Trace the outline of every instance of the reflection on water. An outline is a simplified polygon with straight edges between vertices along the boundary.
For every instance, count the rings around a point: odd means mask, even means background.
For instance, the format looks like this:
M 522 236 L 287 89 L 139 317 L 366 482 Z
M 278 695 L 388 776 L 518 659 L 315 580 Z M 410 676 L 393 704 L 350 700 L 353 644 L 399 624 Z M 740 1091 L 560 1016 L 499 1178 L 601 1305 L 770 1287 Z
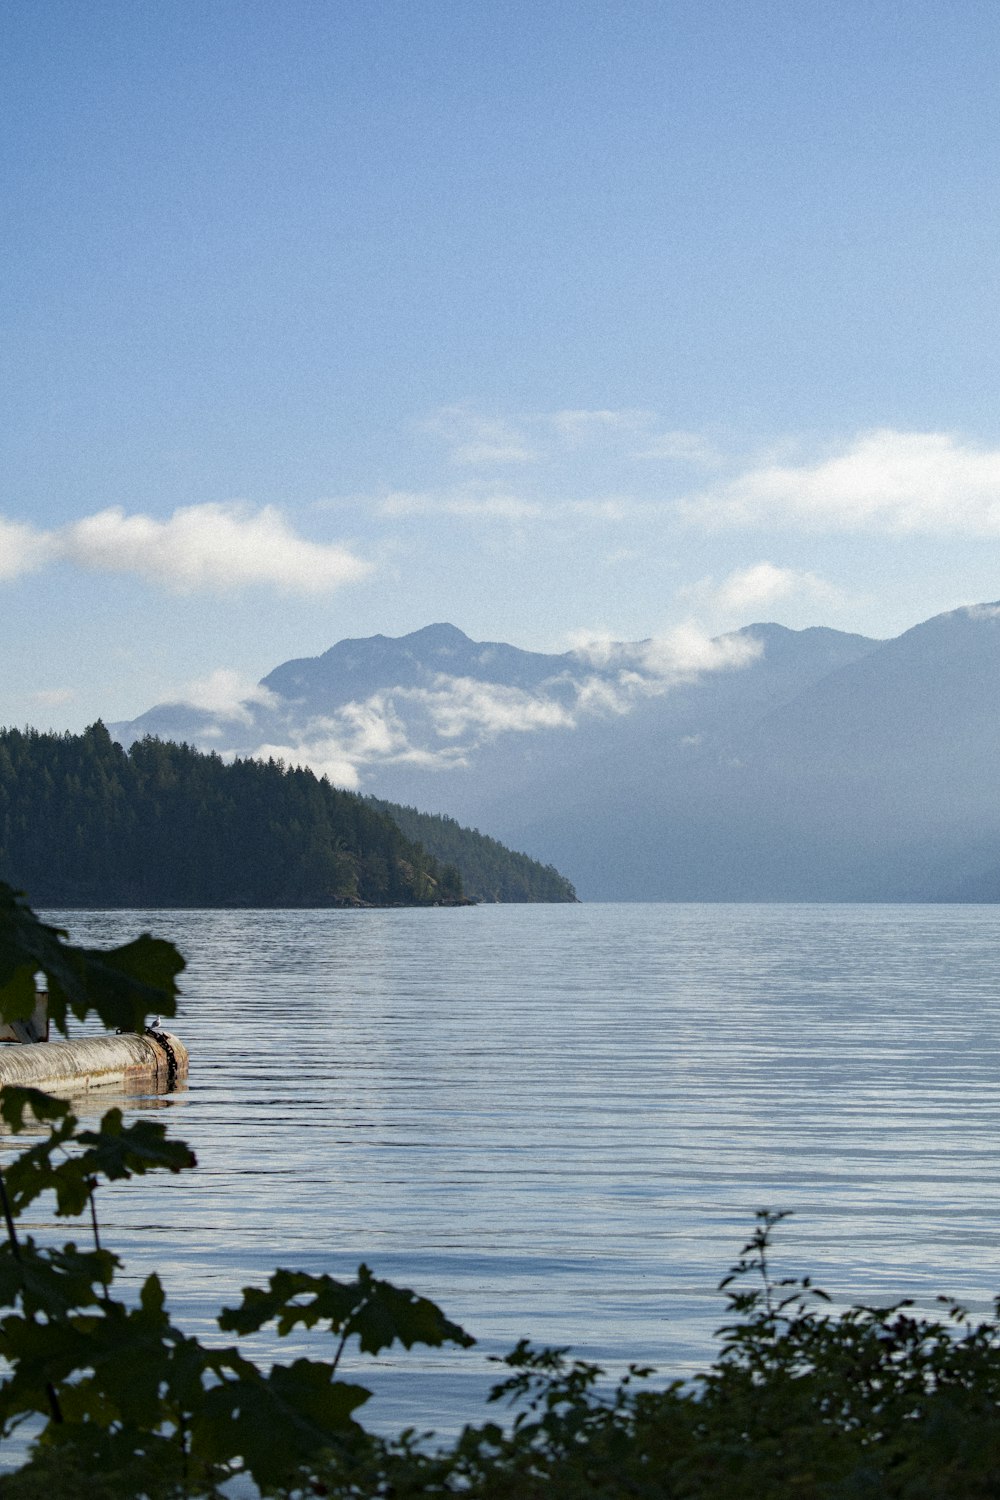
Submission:
M 214 1311 L 278 1263 L 350 1275 L 362 1258 L 381 1274 L 433 1297 L 481 1340 L 481 1350 L 438 1358 L 413 1353 L 378 1363 L 381 1421 L 446 1427 L 479 1413 L 478 1396 L 493 1377 L 482 1355 L 506 1350 L 523 1334 L 604 1360 L 647 1359 L 669 1370 L 697 1367 L 707 1357 L 723 1305 L 714 1289 L 763 1205 L 796 1209 L 783 1238 L 789 1268 L 809 1269 L 826 1288 L 847 1297 L 952 1292 L 984 1310 L 999 1286 L 997 1178 L 1000 1137 L 1000 1019 L 995 976 L 999 912 L 993 907 L 583 905 L 410 911 L 47 913 L 85 943 L 118 943 L 144 929 L 175 939 L 189 960 L 176 1030 L 192 1052 L 188 1089 L 126 1106 L 159 1108 L 199 1155 L 198 1171 L 103 1190 L 105 1241 L 124 1256 L 132 1282 L 157 1268 L 181 1322 L 211 1337 Z

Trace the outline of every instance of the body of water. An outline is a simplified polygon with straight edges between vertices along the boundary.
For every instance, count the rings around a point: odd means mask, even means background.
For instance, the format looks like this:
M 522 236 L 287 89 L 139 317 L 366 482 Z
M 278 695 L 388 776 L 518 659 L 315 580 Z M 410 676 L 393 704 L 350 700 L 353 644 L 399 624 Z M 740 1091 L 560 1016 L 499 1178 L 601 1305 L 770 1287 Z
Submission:
M 145 930 L 173 939 L 189 959 L 176 1030 L 192 1051 L 189 1088 L 153 1103 L 199 1156 L 197 1172 L 141 1179 L 102 1193 L 105 1241 L 125 1257 L 130 1281 L 158 1269 L 179 1322 L 211 1337 L 214 1311 L 278 1264 L 350 1276 L 358 1262 L 432 1297 L 481 1341 L 477 1351 L 356 1361 L 349 1370 L 378 1390 L 367 1419 L 390 1429 L 409 1423 L 446 1430 L 484 1415 L 480 1398 L 496 1374 L 485 1362 L 524 1335 L 607 1362 L 652 1361 L 667 1374 L 691 1372 L 708 1361 L 724 1305 L 716 1289 L 763 1206 L 795 1210 L 780 1236 L 782 1270 L 808 1271 L 839 1300 L 910 1295 L 928 1306 L 944 1290 L 986 1313 L 1000 1285 L 1000 908 L 991 906 L 585 905 L 444 910 L 49 912 L 78 942 L 111 945 Z M 263 1341 L 247 1349 L 289 1358 L 303 1346 Z

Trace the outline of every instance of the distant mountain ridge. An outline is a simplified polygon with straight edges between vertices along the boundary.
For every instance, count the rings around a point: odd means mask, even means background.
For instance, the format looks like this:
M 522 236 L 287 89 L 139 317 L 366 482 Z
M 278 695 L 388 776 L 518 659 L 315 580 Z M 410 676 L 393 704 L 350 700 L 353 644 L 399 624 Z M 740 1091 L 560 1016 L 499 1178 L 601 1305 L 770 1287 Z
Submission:
M 555 656 L 531 652 L 503 643 L 473 641 L 454 625 L 438 622 L 397 639 L 382 635 L 340 641 L 318 657 L 295 659 L 282 664 L 262 679 L 261 686 L 287 700 L 310 699 L 322 694 L 337 702 L 395 687 L 409 688 L 430 687 L 440 673 L 513 687 L 533 688 L 563 672 L 573 672 L 576 663 L 570 652 Z
M 207 726 L 224 725 L 248 745 L 264 731 L 286 726 L 290 722 L 308 723 L 310 716 L 320 716 L 347 702 L 362 701 L 387 690 L 431 689 L 439 677 L 465 678 L 527 690 L 569 674 L 585 675 L 570 654 L 552 655 L 530 652 L 503 643 L 475 642 L 451 624 L 432 624 L 398 639 L 381 635 L 340 641 L 319 656 L 291 659 L 272 670 L 259 683 L 260 697 L 247 707 L 252 711 L 228 717 L 184 703 L 161 703 L 133 720 L 108 726 L 129 743 L 150 733 L 174 739 L 177 733 L 204 735 Z
M 474 642 L 453 626 L 437 624 L 403 637 L 342 641 L 318 657 L 284 663 L 261 680 L 258 697 L 229 719 L 165 705 L 116 730 L 126 739 L 151 731 L 247 753 L 264 744 L 344 766 L 375 797 L 449 815 L 566 872 L 584 899 L 759 900 L 992 900 L 1000 889 L 1000 604 L 980 604 L 937 615 L 887 642 L 818 627 L 800 631 L 762 623 L 717 639 L 706 661 L 667 661 L 655 642 L 611 643 L 601 652 L 534 653 L 501 643 Z

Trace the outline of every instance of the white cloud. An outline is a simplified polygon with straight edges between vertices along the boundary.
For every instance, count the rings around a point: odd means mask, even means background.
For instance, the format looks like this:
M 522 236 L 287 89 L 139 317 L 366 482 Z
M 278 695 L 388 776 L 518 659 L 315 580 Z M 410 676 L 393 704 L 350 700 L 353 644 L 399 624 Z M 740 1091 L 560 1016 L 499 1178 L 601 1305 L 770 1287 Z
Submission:
M 568 650 L 595 667 L 608 668 L 619 659 L 619 655 L 625 644 L 606 631 L 582 628 L 568 632 L 565 638 Z
M 421 424 L 424 430 L 443 440 L 449 449 L 449 459 L 453 464 L 474 466 L 496 464 L 519 464 L 532 461 L 537 455 L 524 434 L 511 423 L 503 419 L 485 417 L 465 407 L 452 406 L 440 409 Z
M 312 719 L 300 728 L 289 726 L 287 743 L 263 743 L 251 752 L 255 758 L 283 760 L 287 765 L 302 765 L 348 789 L 359 788 L 365 767 L 375 764 L 410 764 L 432 771 L 464 766 L 473 748 L 499 735 L 575 726 L 574 713 L 543 691 L 536 693 L 472 679 L 451 677 L 441 674 L 430 688 L 401 688 L 375 694 L 368 699 L 344 704 L 331 715 Z M 591 711 L 599 705 L 587 703 Z
M 226 721 L 247 724 L 252 723 L 252 706 L 277 707 L 277 697 L 261 685 L 230 669 L 219 668 L 205 677 L 191 682 L 181 691 L 181 700 L 197 708 L 214 714 Z
M 361 702 L 353 701 L 342 705 L 333 715 L 312 719 L 306 725 L 302 736 L 307 740 L 323 739 L 328 747 L 336 741 L 339 753 L 346 757 L 365 760 L 390 758 L 405 753 L 409 747 L 406 732 L 393 703 L 393 695 L 380 692 Z
M 768 607 L 792 597 L 806 597 L 831 604 L 839 598 L 838 591 L 812 572 L 780 567 L 769 562 L 763 561 L 746 568 L 734 571 L 718 585 L 709 579 L 681 590 L 680 597 L 728 615 L 743 615 L 750 611 Z
M 694 623 L 686 623 L 639 645 L 638 662 L 644 672 L 668 686 L 675 682 L 688 680 L 703 673 L 737 669 L 745 666 L 760 656 L 762 648 L 758 641 L 736 635 L 710 636 Z
M 251 585 L 272 585 L 289 592 L 318 595 L 368 574 L 370 566 L 339 544 L 311 542 L 297 535 L 273 506 L 255 510 L 243 504 L 209 504 L 179 508 L 166 522 L 112 508 L 82 519 L 56 535 L 59 553 L 87 570 L 132 573 L 180 593 L 198 590 L 225 591 Z
M 860 436 L 844 451 L 808 465 L 772 464 L 754 469 L 723 485 L 687 499 L 680 509 L 691 518 L 713 526 L 789 525 L 812 531 L 859 531 L 894 535 L 929 534 L 1000 535 L 1000 450 L 973 448 L 947 433 L 880 429 Z
M 645 460 L 664 460 L 708 467 L 721 463 L 721 455 L 704 437 L 696 432 L 679 430 L 665 432 L 652 436 L 633 456 Z
M 41 690 L 33 692 L 30 696 L 32 701 L 44 707 L 59 707 L 74 701 L 77 697 L 77 690 L 70 688 Z
M 0 580 L 10 580 L 38 570 L 49 560 L 52 552 L 52 534 L 39 531 L 27 524 L 0 518 Z
M 421 429 L 442 441 L 452 464 L 476 466 L 543 463 L 548 465 L 584 451 L 627 459 L 664 460 L 674 463 L 713 465 L 721 460 L 714 448 L 701 434 L 687 430 L 661 430 L 660 414 L 644 408 L 577 408 L 519 413 L 512 419 L 484 415 L 467 406 L 456 405 L 440 409 L 419 424 Z
M 377 502 L 382 515 L 393 517 L 427 516 L 432 517 L 448 516 L 471 521 L 495 521 L 519 524 L 543 520 L 550 523 L 569 518 L 616 524 L 646 513 L 649 507 L 626 496 L 610 496 L 598 499 L 551 500 L 545 503 L 506 493 L 464 490 L 452 491 L 393 491 Z
M 572 726 L 574 719 L 561 703 L 541 693 L 531 693 L 522 689 L 483 682 L 475 679 L 440 676 L 433 689 L 411 689 L 402 691 L 396 696 L 418 702 L 426 709 L 437 734 L 446 739 L 455 739 L 468 734 L 490 737 L 503 733 Z
M 380 508 L 384 515 L 398 517 L 429 515 L 446 515 L 469 520 L 496 520 L 518 522 L 536 519 L 542 514 L 542 506 L 512 495 L 426 492 L 392 492 L 381 501 Z
M 371 565 L 340 544 L 314 542 L 298 536 L 275 507 L 253 508 L 242 503 L 208 504 L 179 508 L 165 522 L 143 514 L 128 515 L 120 508 L 109 508 L 56 530 L 42 532 L 24 523 L 0 517 L 0 580 L 10 580 L 60 559 L 88 571 L 133 574 L 179 593 L 201 590 L 221 592 L 254 585 L 270 585 L 296 594 L 321 594 L 369 574 Z
M 361 784 L 361 767 L 375 762 L 402 761 L 413 758 L 413 751 L 390 695 L 379 693 L 364 701 L 344 704 L 331 715 L 312 718 L 299 728 L 288 726 L 289 742 L 262 744 L 252 752 L 254 758 L 279 759 L 290 765 L 307 767 L 319 776 L 326 776 L 333 784 L 355 791 Z
M 631 434 L 646 428 L 656 419 L 653 413 L 638 409 L 569 409 L 555 412 L 539 419 L 552 427 L 564 442 L 574 445 L 591 438 L 612 433 L 622 433 Z
M 571 648 L 578 657 L 605 671 L 617 669 L 619 685 L 634 696 L 661 693 L 680 682 L 688 681 L 704 672 L 737 669 L 748 664 L 760 654 L 760 644 L 742 636 L 728 635 L 712 638 L 696 624 L 688 622 L 660 635 L 637 643 L 616 641 L 605 633 L 577 632 L 571 636 Z
M 339 757 L 334 747 L 331 754 L 322 742 L 308 743 L 304 742 L 296 745 L 262 744 L 252 752 L 252 759 L 281 761 L 288 767 L 298 767 L 311 770 L 319 777 L 327 776 L 331 783 L 346 790 L 357 790 L 360 786 L 360 776 L 356 765 Z

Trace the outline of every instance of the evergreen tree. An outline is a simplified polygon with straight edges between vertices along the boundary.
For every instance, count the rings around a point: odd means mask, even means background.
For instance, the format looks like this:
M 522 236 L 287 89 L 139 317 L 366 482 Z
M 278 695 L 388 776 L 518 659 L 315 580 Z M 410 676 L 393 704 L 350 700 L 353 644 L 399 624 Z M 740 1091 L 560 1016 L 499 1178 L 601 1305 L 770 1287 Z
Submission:
M 414 808 L 369 798 L 370 805 L 391 817 L 409 839 L 419 844 L 437 859 L 453 867 L 459 874 L 465 894 L 476 901 L 520 903 L 547 902 L 575 902 L 577 898 L 573 885 L 551 865 L 545 865 L 522 853 L 512 851 L 496 840 L 475 830 L 462 827 L 451 817 L 420 812 Z
M 80 735 L 0 730 L 0 878 L 31 891 L 39 904 L 63 906 L 308 906 L 453 904 L 464 899 L 460 877 L 404 835 L 392 819 L 356 795 L 336 789 L 307 770 L 247 759 L 226 765 L 219 756 L 147 737 L 125 753 L 99 721 Z

